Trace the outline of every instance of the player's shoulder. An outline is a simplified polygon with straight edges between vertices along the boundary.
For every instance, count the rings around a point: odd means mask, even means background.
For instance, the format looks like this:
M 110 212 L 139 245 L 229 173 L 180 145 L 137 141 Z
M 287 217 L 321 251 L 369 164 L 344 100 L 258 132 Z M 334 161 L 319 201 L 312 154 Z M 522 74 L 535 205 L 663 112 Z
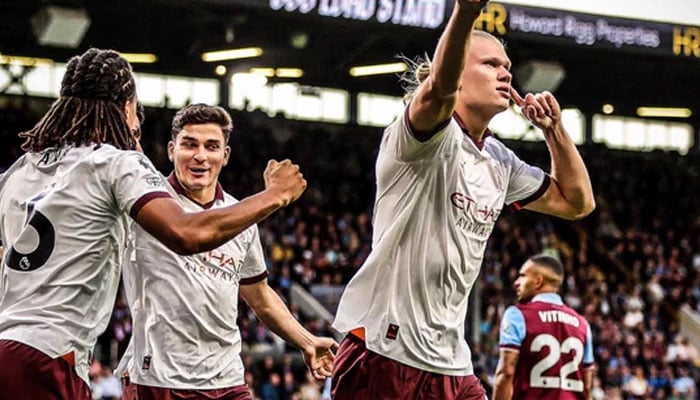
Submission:
M 28 163 L 27 161 L 28 153 L 25 153 L 16 160 L 4 171 L 0 175 L 0 182 L 7 179 L 19 170 L 21 170 Z
M 144 154 L 140 152 L 135 150 L 125 149 L 119 149 L 112 145 L 103 143 L 98 145 L 91 145 L 92 147 L 91 156 L 95 158 L 111 159 L 132 158 L 147 158 Z
M 218 207 L 226 207 L 234 205 L 239 203 L 240 201 L 238 198 L 225 191 L 222 191 L 223 195 L 223 200 L 219 202 Z M 245 228 L 244 232 L 239 236 L 253 237 L 251 235 L 257 235 L 259 230 L 257 223 L 250 225 L 246 230 Z
M 234 196 L 225 191 L 222 191 L 223 195 L 223 206 L 227 206 L 237 204 L 240 200 Z
M 129 151 L 120 150 L 109 144 L 102 144 L 98 145 L 83 146 L 80 150 L 84 153 L 83 158 L 84 162 L 92 163 L 97 168 L 112 164 L 118 160 L 128 156 Z
M 513 158 L 517 158 L 516 154 L 504 143 L 499 139 L 492 134 L 491 134 L 484 138 L 484 150 L 494 158 L 501 161 L 507 161 Z
M 144 153 L 134 150 L 126 150 L 118 149 L 111 145 L 103 144 L 91 155 L 91 157 L 96 166 L 104 164 L 112 166 L 114 168 L 121 168 L 125 169 L 144 168 L 150 170 L 156 175 L 160 175 L 153 165 L 149 158 Z
M 503 320 L 522 319 L 523 317 L 523 311 L 521 308 L 522 304 L 515 304 L 508 306 L 505 310 L 503 316 Z

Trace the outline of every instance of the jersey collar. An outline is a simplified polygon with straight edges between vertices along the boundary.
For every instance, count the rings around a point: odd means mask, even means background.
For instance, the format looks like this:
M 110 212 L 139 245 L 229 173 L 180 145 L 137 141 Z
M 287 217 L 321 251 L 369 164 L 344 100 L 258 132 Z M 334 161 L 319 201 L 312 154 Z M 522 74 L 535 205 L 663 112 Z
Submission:
M 216 185 L 215 197 L 212 201 L 205 204 L 202 204 L 193 199 L 189 197 L 185 189 L 176 177 L 175 173 L 171 172 L 167 179 L 170 184 L 173 188 L 177 194 L 187 197 L 191 201 L 199 205 L 204 209 L 208 209 L 212 207 L 216 201 L 224 201 L 224 193 L 221 185 L 218 181 Z
M 531 301 L 534 302 L 534 301 L 538 301 L 560 305 L 564 305 L 563 301 L 559 294 L 555 293 L 541 293 L 534 296 Z
M 485 131 L 481 141 L 477 141 L 469 132 L 465 124 L 456 112 L 454 112 L 453 117 L 464 134 L 470 138 L 475 145 L 480 151 L 483 150 L 485 140 L 489 137 L 493 135 L 488 127 Z

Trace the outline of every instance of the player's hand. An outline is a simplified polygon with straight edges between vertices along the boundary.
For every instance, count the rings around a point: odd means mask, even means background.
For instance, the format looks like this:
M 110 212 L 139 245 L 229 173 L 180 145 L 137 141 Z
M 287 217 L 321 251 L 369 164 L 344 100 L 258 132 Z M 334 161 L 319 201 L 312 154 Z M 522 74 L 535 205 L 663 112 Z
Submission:
M 264 172 L 264 178 L 266 189 L 276 194 L 281 200 L 283 206 L 286 206 L 300 197 L 308 184 L 301 173 L 298 165 L 292 164 L 291 160 L 286 159 L 280 162 L 273 160 L 268 161 L 267 167 Z
M 340 345 L 332 339 L 325 337 L 315 337 L 313 344 L 303 350 L 304 361 L 315 379 L 322 380 L 332 376 L 335 360 L 335 353 Z
M 511 96 L 514 101 L 521 109 L 522 114 L 537 127 L 544 131 L 554 128 L 557 124 L 561 123 L 561 109 L 559 104 L 553 94 L 547 91 L 535 94 L 529 93 L 523 98 L 515 89 L 511 87 Z
M 490 0 L 458 0 L 459 6 L 464 9 L 471 12 L 478 16 Z

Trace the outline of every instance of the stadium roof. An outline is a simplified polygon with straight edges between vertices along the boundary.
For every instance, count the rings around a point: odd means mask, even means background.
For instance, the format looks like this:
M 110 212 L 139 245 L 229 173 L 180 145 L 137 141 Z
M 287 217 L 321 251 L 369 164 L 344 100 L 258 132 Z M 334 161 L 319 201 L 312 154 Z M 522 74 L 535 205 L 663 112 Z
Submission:
M 259 58 L 228 62 L 229 70 L 244 70 L 256 66 L 303 68 L 305 75 L 299 81 L 304 84 L 400 95 L 396 75 L 359 78 L 349 77 L 348 68 L 357 65 L 395 61 L 394 55 L 401 54 L 411 57 L 431 52 L 455 0 L 363 0 L 352 10 L 333 8 L 345 3 L 338 0 L 105 0 L 96 1 L 62 0 L 25 0 L 1 3 L 0 8 L 0 54 L 47 57 L 61 62 L 91 46 L 110 48 L 129 53 L 148 52 L 158 55 L 158 63 L 134 67 L 139 71 L 215 78 L 215 63 L 202 62 L 201 55 L 203 51 L 259 45 L 265 53 Z M 693 121 L 697 128 L 700 115 L 700 28 L 644 21 L 636 21 L 509 5 L 491 10 L 488 16 L 496 25 L 487 23 L 481 26 L 498 34 L 499 23 L 515 68 L 531 60 L 557 61 L 567 73 L 556 93 L 562 104 L 578 107 L 587 112 L 597 112 L 604 103 L 612 103 L 620 113 L 630 115 L 641 105 L 690 107 L 694 113 Z M 84 8 L 92 21 L 78 48 L 70 49 L 39 45 L 31 23 L 32 16 L 48 5 Z M 601 24 L 618 29 L 601 33 Z M 516 85 L 522 85 L 522 79 L 516 79 Z

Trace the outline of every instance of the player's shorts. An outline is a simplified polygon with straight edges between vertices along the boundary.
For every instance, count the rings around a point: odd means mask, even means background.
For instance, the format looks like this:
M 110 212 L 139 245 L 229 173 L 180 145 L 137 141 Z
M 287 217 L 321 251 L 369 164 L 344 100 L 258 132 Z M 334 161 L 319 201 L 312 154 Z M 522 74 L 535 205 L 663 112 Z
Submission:
M 86 382 L 77 375 L 73 366 L 67 361 L 61 358 L 53 359 L 37 349 L 19 342 L 8 340 L 0 340 L 0 400 L 91 400 L 92 398 L 89 387 Z
M 172 389 L 140 385 L 136 385 L 138 400 L 253 400 L 250 391 L 246 385 L 242 385 L 228 388 L 205 390 L 188 390 Z
M 363 341 L 350 333 L 341 343 L 337 353 L 332 381 L 332 395 L 334 400 L 354 400 L 361 399 L 384 400 L 393 400 L 397 399 L 406 400 L 418 399 L 427 400 L 482 400 L 486 399 L 485 391 L 480 382 L 474 375 L 464 376 L 450 376 L 425 371 L 411 367 L 367 350 Z
M 128 374 L 124 375 L 121 380 L 122 384 L 122 395 L 121 400 L 138 400 L 136 384 L 130 382 Z

